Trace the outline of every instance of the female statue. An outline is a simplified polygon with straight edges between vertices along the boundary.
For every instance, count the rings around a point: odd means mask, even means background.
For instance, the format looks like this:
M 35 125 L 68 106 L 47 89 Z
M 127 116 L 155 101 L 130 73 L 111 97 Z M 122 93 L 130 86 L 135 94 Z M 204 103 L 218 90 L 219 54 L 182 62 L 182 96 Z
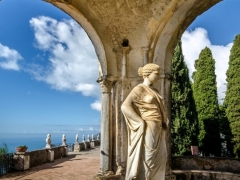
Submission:
M 128 134 L 128 154 L 126 174 L 125 180 L 165 180 L 165 170 L 167 158 L 167 153 L 165 139 L 165 131 L 167 127 L 167 118 L 165 109 L 163 104 L 163 100 L 156 89 L 153 88 L 153 83 L 157 81 L 159 77 L 160 69 L 158 65 L 148 63 L 143 68 L 139 68 L 138 74 L 143 77 L 144 81 L 140 84 L 133 88 L 133 89 L 123 103 L 121 107 L 123 113 L 127 124 Z

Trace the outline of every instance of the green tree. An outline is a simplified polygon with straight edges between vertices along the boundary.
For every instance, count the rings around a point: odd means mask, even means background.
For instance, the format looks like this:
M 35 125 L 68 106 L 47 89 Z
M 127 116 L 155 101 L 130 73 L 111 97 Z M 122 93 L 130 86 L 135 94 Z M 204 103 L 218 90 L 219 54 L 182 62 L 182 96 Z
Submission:
M 2 145 L 0 147 L 0 155 L 5 154 L 6 154 L 10 151 L 8 151 L 8 147 L 6 143 L 2 143 Z
M 233 137 L 234 149 L 234 153 L 239 159 L 240 155 L 240 85 L 239 87 L 240 81 L 240 35 L 237 35 L 234 40 L 234 43 L 232 47 L 230 52 L 229 65 L 226 75 L 227 75 L 227 87 L 226 96 L 224 102 L 225 107 L 226 105 L 226 111 L 227 117 L 230 123 L 231 133 L 232 131 Z
M 219 127 L 219 115 L 218 117 L 219 109 L 217 95 L 216 77 L 215 72 L 215 61 L 212 56 L 211 50 L 207 47 L 202 50 L 198 58 L 195 62 L 195 67 L 196 71 L 193 74 L 193 81 L 194 79 L 193 87 L 193 91 L 198 117 L 199 133 L 198 137 L 199 143 L 199 148 L 202 153 L 207 156 L 209 155 L 220 156 L 221 154 L 221 145 Z
M 187 66 L 185 62 L 184 63 L 184 58 L 182 52 L 181 42 L 180 40 L 175 49 L 174 54 L 172 60 L 172 84 L 171 88 L 172 96 L 172 103 L 171 101 L 172 106 L 171 111 L 172 119 L 171 123 L 172 154 L 179 156 L 180 155 L 191 155 L 190 146 L 193 145 L 198 145 L 197 138 L 198 131 L 197 124 L 197 117 L 196 113 L 195 104 L 191 87 L 191 83 Z
M 229 122 L 227 117 L 226 114 L 226 107 L 224 105 L 220 105 L 219 108 L 219 119 L 221 140 L 225 147 L 222 146 L 222 149 L 221 156 L 233 156 L 233 145 L 231 141 L 232 141 L 232 135 Z

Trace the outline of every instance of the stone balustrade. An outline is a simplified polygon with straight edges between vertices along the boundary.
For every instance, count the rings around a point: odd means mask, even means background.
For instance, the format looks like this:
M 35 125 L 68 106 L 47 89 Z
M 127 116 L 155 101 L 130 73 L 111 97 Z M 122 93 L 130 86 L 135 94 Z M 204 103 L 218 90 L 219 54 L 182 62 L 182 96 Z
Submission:
M 67 156 L 68 152 L 68 150 L 67 146 L 61 146 L 57 147 L 47 149 L 45 147 L 44 149 L 26 152 L 17 152 L 14 154 L 13 161 L 15 169 L 20 170 L 26 170 L 33 167 L 43 164 L 43 163 L 52 162 L 56 159 L 58 159 Z
M 100 144 L 100 142 L 99 133 L 95 138 L 94 135 L 92 135 L 91 139 L 89 135 L 88 134 L 87 139 L 85 139 L 85 135 L 83 135 L 82 141 L 80 144 L 78 141 L 78 133 L 76 136 L 76 140 L 74 144 L 74 152 L 79 152 L 85 150 L 86 150 L 93 147 L 101 145 Z
M 13 157 L 13 167 L 17 170 L 26 170 L 35 166 L 41 165 L 41 164 L 45 163 L 52 162 L 57 159 L 68 156 L 68 150 L 69 152 L 68 146 L 66 142 L 66 137 L 64 134 L 62 140 L 62 145 L 54 147 L 51 143 L 51 135 L 49 134 L 48 133 L 46 141 L 46 145 L 44 149 L 37 150 L 26 152 L 16 152 Z M 76 141 L 74 144 L 74 150 L 75 152 L 79 152 L 85 150 L 86 150 L 95 146 L 99 146 L 100 144 L 99 137 L 98 135 L 95 139 L 93 135 L 91 139 L 88 134 L 88 140 L 83 139 L 85 140 L 79 144 L 78 139 L 78 134 L 76 137 Z

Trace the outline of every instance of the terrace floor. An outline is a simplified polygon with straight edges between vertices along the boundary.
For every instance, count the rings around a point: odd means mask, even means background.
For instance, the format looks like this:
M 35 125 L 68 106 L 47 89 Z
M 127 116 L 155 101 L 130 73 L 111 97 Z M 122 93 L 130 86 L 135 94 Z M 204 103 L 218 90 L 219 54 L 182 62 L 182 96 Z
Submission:
M 96 148 L 84 151 L 78 152 L 69 152 L 69 156 L 58 159 L 51 163 L 47 163 L 31 168 L 30 169 L 26 171 L 14 172 L 6 174 L 7 175 L 0 176 L 0 179 L 13 180 L 90 180 L 98 173 L 100 165 L 100 156 L 99 147 L 96 147 Z

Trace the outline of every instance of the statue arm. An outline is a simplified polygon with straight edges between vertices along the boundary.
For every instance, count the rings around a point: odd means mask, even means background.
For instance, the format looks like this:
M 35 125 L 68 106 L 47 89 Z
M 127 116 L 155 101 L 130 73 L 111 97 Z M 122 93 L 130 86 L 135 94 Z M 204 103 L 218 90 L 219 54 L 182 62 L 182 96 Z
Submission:
M 137 94 L 132 91 L 127 97 L 123 103 L 121 107 L 122 112 L 129 118 L 134 121 L 139 122 L 137 123 L 141 123 L 145 122 L 143 120 L 137 113 L 134 109 L 133 106 L 134 101 L 139 98 Z

